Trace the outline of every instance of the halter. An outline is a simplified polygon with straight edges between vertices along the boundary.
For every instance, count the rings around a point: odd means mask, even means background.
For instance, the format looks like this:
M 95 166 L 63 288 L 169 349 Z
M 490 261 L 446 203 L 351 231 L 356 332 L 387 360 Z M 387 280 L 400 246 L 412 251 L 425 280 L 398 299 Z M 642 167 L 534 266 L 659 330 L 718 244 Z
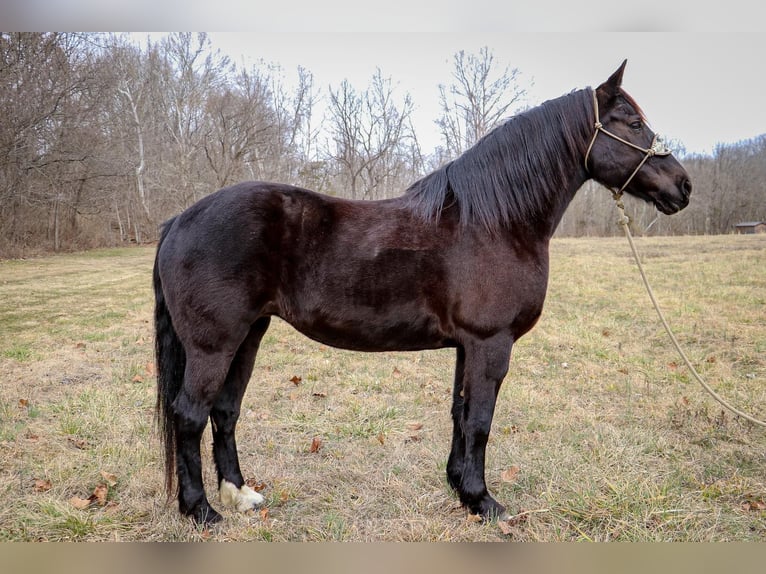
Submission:
M 670 155 L 672 152 L 667 146 L 659 134 L 655 134 L 649 148 L 644 148 L 630 142 L 604 129 L 599 119 L 599 112 L 596 91 L 592 90 L 595 114 L 595 121 L 594 125 L 595 131 L 587 150 L 584 161 L 585 169 L 589 174 L 588 163 L 589 156 L 597 136 L 601 132 L 618 141 L 644 153 L 643 158 L 626 181 L 618 191 L 611 190 L 616 199 L 622 196 L 623 192 L 647 160 L 654 155 L 663 156 Z

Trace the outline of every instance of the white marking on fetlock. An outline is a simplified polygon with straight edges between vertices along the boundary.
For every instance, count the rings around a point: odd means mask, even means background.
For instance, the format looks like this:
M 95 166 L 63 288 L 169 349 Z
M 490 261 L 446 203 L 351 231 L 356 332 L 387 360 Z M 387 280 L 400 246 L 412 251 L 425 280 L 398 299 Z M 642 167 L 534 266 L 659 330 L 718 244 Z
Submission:
M 219 493 L 221 500 L 224 505 L 231 506 L 235 506 L 236 504 L 237 495 L 239 494 L 239 490 L 234 484 L 224 480 L 221 481 Z
M 221 500 L 226 505 L 235 507 L 239 512 L 247 512 L 262 504 L 265 500 L 263 496 L 246 485 L 238 489 L 233 483 L 223 480 L 221 483 L 219 492 Z

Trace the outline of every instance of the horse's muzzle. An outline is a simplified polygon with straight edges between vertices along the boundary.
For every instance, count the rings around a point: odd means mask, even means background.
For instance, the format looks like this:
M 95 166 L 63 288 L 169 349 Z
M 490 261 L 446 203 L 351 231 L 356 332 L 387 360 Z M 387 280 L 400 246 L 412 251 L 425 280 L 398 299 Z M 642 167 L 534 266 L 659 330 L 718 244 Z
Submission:
M 692 184 L 688 177 L 683 177 L 676 186 L 676 190 L 671 194 L 669 193 L 655 198 L 654 203 L 657 209 L 664 214 L 669 215 L 675 214 L 688 206 L 692 189 Z

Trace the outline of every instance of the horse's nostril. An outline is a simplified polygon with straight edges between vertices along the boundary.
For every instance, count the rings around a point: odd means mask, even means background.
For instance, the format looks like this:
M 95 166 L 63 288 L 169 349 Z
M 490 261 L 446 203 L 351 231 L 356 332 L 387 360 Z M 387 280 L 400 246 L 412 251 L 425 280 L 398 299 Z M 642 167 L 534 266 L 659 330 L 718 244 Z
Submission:
M 690 195 L 692 191 L 692 185 L 691 181 L 687 178 L 684 178 L 684 179 L 681 186 L 682 192 L 685 198 L 689 198 Z

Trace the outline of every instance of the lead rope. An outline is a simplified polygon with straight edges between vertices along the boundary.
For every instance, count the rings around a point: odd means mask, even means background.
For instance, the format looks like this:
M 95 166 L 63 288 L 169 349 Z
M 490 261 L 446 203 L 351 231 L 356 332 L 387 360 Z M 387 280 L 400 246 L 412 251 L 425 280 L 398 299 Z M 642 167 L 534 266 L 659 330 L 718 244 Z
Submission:
M 615 203 L 620 215 L 618 222 L 622 227 L 626 236 L 638 267 L 638 269 L 650 299 L 669 337 L 685 364 L 699 384 L 719 403 L 734 414 L 762 427 L 766 427 L 766 422 L 757 419 L 737 409 L 719 395 L 704 381 L 680 346 L 673 332 L 660 308 L 649 283 L 629 229 L 629 219 L 625 213 L 625 209 L 620 192 L 613 192 Z

